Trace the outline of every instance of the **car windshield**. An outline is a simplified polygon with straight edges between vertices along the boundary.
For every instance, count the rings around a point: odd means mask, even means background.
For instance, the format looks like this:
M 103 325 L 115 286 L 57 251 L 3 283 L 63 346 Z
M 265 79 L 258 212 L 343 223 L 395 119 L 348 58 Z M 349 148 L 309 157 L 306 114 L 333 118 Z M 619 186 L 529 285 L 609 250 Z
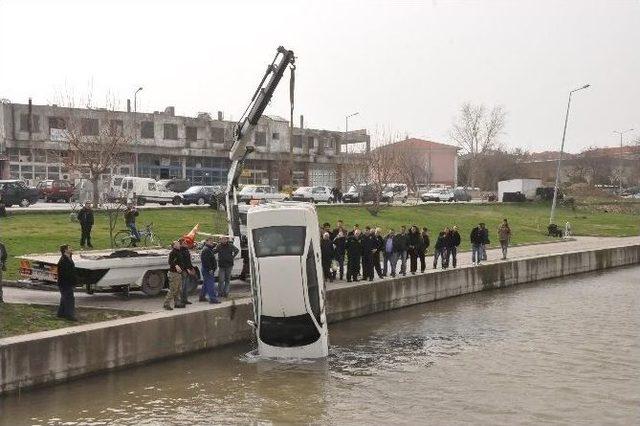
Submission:
M 190 194 L 199 193 L 202 189 L 204 187 L 200 186 L 194 186 L 189 188 L 183 193 L 188 194 Z
M 305 236 L 306 230 L 304 226 L 272 226 L 252 230 L 253 236 L 255 252 L 257 257 L 288 256 L 301 256 L 304 250 Z

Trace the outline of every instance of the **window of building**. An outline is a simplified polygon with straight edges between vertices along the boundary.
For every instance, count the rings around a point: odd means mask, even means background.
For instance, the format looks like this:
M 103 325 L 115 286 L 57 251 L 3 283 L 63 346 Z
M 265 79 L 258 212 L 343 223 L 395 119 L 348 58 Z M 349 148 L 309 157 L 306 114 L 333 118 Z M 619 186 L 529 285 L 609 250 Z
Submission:
M 52 117 L 48 117 L 49 129 L 58 129 L 63 130 L 67 128 L 65 119 L 60 117 L 50 116 Z
M 45 163 L 47 162 L 46 155 L 46 151 L 37 149 L 35 150 L 34 151 L 34 162 L 41 163 Z
M 302 135 L 293 135 L 293 147 L 296 148 L 302 148 L 302 142 L 303 140 Z
M 123 136 L 124 134 L 123 121 L 121 120 L 110 120 L 109 127 L 110 125 L 110 135 L 113 136 Z
M 97 136 L 99 133 L 99 123 L 98 119 L 88 118 L 81 118 L 81 131 L 82 135 L 87 136 Z
M 324 142 L 324 147 L 332 149 L 334 147 L 334 143 L 333 139 L 329 138 L 326 138 Z
M 272 139 L 275 140 L 279 140 L 279 133 L 275 132 L 273 133 L 272 134 Z
M 308 145 L 309 149 L 311 149 L 315 147 L 315 140 L 313 136 L 309 136 L 308 139 Z
M 254 141 L 255 146 L 266 146 L 266 133 L 264 132 L 255 132 L 255 143 Z
M 214 143 L 224 143 L 224 141 L 225 129 L 220 127 L 211 127 L 211 141 Z
M 39 132 L 39 115 L 20 114 L 20 130 L 24 132 L 30 132 L 35 133 Z
M 163 124 L 164 129 L 164 133 L 163 138 L 166 139 L 173 140 L 177 140 L 178 138 L 178 133 L 177 124 L 167 123 Z
M 153 139 L 155 138 L 154 131 L 154 123 L 150 121 L 142 121 L 141 124 L 141 138 L 148 139 Z
M 189 141 L 197 141 L 198 128 L 194 126 L 186 126 L 186 140 Z

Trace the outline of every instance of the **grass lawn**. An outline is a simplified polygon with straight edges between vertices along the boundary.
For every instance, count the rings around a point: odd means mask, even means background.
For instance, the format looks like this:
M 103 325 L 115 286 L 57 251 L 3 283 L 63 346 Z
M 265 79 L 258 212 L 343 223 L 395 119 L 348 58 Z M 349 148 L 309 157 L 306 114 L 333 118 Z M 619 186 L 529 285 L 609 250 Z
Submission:
M 141 314 L 137 312 L 86 308 L 77 308 L 76 313 L 78 321 L 74 322 L 62 319 L 56 317 L 57 307 L 55 306 L 1 303 L 0 306 L 0 338 L 30 333 L 67 327 L 75 325 L 91 323 L 133 316 Z
M 320 224 L 329 221 L 332 225 L 341 218 L 349 228 L 357 222 L 362 228 L 366 225 L 399 229 L 400 224 L 426 226 L 431 230 L 431 234 L 445 226 L 457 225 L 462 235 L 462 250 L 469 249 L 468 235 L 473 226 L 482 221 L 486 223 L 490 231 L 492 245 L 497 243 L 495 236 L 497 227 L 503 218 L 508 218 L 513 230 L 513 244 L 523 244 L 548 240 L 546 233 L 550 205 L 537 203 L 507 204 L 435 204 L 384 208 L 377 216 L 372 216 L 363 206 L 318 206 Z M 80 233 L 79 224 L 70 222 L 68 212 L 32 212 L 0 218 L 0 238 L 5 244 L 10 256 L 5 275 L 6 279 L 15 279 L 18 275 L 18 262 L 13 256 L 30 253 L 55 252 L 62 243 L 70 243 L 78 250 Z M 571 223 L 575 235 L 612 236 L 628 236 L 640 234 L 640 209 L 614 212 L 582 206 L 575 209 L 561 208 L 557 210 L 557 223 L 564 224 L 568 219 Z M 178 209 L 163 209 L 141 210 L 138 220 L 139 226 L 150 222 L 154 223 L 154 229 L 162 241 L 167 243 L 189 231 L 196 223 L 200 223 L 202 232 L 226 233 L 226 221 L 224 213 L 207 208 L 182 208 Z M 109 248 L 108 223 L 105 215 L 97 213 L 93 233 L 93 246 L 98 249 Z M 125 228 L 123 223 L 117 229 Z

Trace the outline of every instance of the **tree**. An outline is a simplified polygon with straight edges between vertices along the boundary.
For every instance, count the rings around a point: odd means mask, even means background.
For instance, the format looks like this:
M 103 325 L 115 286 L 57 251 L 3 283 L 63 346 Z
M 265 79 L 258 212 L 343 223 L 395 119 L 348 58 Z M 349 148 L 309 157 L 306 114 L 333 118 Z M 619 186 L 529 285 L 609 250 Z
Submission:
M 483 104 L 476 105 L 469 103 L 464 103 L 461 108 L 459 115 L 454 122 L 450 134 L 451 139 L 457 143 L 468 156 L 468 168 L 467 172 L 468 178 L 467 184 L 475 188 L 478 169 L 478 161 L 489 151 L 498 147 L 498 140 L 504 129 L 506 121 L 506 113 L 502 106 L 494 106 L 489 112 Z
M 62 162 L 71 170 L 78 172 L 87 178 L 91 183 L 93 191 L 93 202 L 96 207 L 100 202 L 100 190 L 99 186 L 101 175 L 110 174 L 113 169 L 124 162 L 132 137 L 124 132 L 123 120 L 119 119 L 114 108 L 100 111 L 100 119 L 81 115 L 79 110 L 71 109 L 71 114 L 64 123 L 58 124 L 64 127 L 64 141 L 66 145 L 66 151 Z

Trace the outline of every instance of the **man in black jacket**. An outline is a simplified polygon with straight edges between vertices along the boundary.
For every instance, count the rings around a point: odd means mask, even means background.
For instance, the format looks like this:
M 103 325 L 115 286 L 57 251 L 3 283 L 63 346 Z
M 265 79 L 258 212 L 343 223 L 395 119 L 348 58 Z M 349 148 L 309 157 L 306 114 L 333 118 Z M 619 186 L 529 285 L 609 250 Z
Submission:
M 180 249 L 180 241 L 173 241 L 172 245 L 172 249 L 169 255 L 168 261 L 169 265 L 169 270 L 167 274 L 169 283 L 169 290 L 166 295 L 164 302 L 164 308 L 172 311 L 171 302 L 173 300 L 175 308 L 183 308 L 186 306 L 181 303 L 182 273 L 183 271 L 182 267 L 183 263 L 182 256 Z
M 140 235 L 137 229 L 136 224 L 136 219 L 139 213 L 132 201 L 127 202 L 127 207 L 124 213 L 125 224 L 130 231 L 135 241 L 133 242 L 132 246 L 135 247 L 140 240 Z
M 362 263 L 363 279 L 366 280 L 372 281 L 374 273 L 373 259 L 373 255 L 376 249 L 376 241 L 374 236 L 369 226 L 366 226 L 364 234 L 362 238 Z
M 331 264 L 335 257 L 335 251 L 334 244 L 332 240 L 329 232 L 325 232 L 322 236 L 321 245 L 321 261 L 325 280 L 330 280 L 328 281 L 333 282 L 334 276 L 331 270 Z
M 401 232 L 395 235 L 394 243 L 394 247 L 397 253 L 397 257 L 400 261 L 400 273 L 406 277 L 406 266 L 408 243 L 408 238 L 407 233 L 406 226 L 401 226 Z
M 426 254 L 428 249 L 430 245 L 430 241 L 427 228 L 423 227 L 420 235 L 421 239 L 421 244 L 418 252 L 418 256 L 420 260 L 421 272 L 423 274 L 426 269 Z
M 182 274 L 182 287 L 181 291 L 182 303 L 184 305 L 193 304 L 188 299 L 188 294 L 192 281 L 196 279 L 195 275 L 195 269 L 193 266 L 191 259 L 191 253 L 189 247 L 188 241 L 184 239 L 179 239 L 180 247 Z
M 355 281 L 359 281 L 358 276 L 360 272 L 360 266 L 363 249 L 360 229 L 353 230 L 353 235 L 348 236 L 346 242 L 347 264 L 347 272 L 346 277 L 348 282 Z
M 408 253 L 410 260 L 410 268 L 411 274 L 415 274 L 417 270 L 417 261 L 420 249 L 422 245 L 421 236 L 419 230 L 414 224 L 410 229 L 407 237 L 408 249 Z
M 3 243 L 0 242 L 0 303 L 3 303 L 3 292 L 2 287 L 3 275 L 3 271 L 6 271 L 7 253 L 6 249 Z
M 450 237 L 448 243 L 448 254 L 447 265 L 449 264 L 449 260 L 451 260 L 453 268 L 456 268 L 457 264 L 457 249 L 461 242 L 461 238 L 457 226 L 454 226 L 450 232 Z
M 335 259 L 337 260 L 338 264 L 339 279 L 343 281 L 344 273 L 344 265 L 346 249 L 346 231 L 342 228 L 337 228 L 337 232 L 333 240 L 334 245 L 335 249 Z M 336 274 L 334 271 L 333 278 L 336 278 Z
M 81 227 L 81 236 L 80 245 L 83 249 L 85 246 L 85 242 L 87 247 L 92 248 L 91 239 L 91 230 L 94 223 L 94 217 L 93 212 L 90 201 L 86 201 L 82 209 L 78 212 L 77 217 Z
M 376 250 L 373 254 L 373 265 L 376 272 L 379 278 L 383 278 L 384 275 L 382 270 L 381 263 L 381 255 L 384 251 L 385 241 L 382 235 L 382 229 L 379 227 L 375 229 L 374 237 L 375 241 L 375 246 Z
M 227 236 L 222 236 L 217 246 L 213 249 L 213 253 L 218 255 L 218 264 L 219 268 L 218 279 L 220 291 L 219 290 L 219 295 L 226 298 L 229 294 L 230 280 L 234 263 L 234 259 L 239 252 L 239 249 L 232 244 Z
M 482 258 L 482 246 L 484 239 L 484 231 L 481 229 L 484 228 L 484 223 L 481 223 L 480 225 L 473 228 L 470 234 L 470 241 L 472 248 L 472 265 L 480 265 Z
M 74 291 L 77 281 L 75 265 L 72 259 L 72 249 L 67 245 L 61 245 L 60 250 L 61 256 L 57 265 L 58 284 L 61 297 L 57 313 L 58 318 L 64 318 L 71 321 L 77 321 L 75 314 L 75 302 Z
M 217 262 L 213 251 L 214 245 L 214 241 L 212 237 L 208 237 L 205 241 L 204 247 L 201 251 L 201 264 L 202 268 L 201 271 L 203 283 L 200 294 L 200 301 L 202 302 L 207 300 L 205 295 L 209 297 L 209 302 L 213 304 L 220 303 L 217 297 L 217 292 L 215 278 L 215 274 L 217 267 Z
M 434 246 L 434 253 L 433 268 L 436 269 L 438 262 L 438 258 L 440 258 L 443 269 L 445 265 L 446 243 L 446 239 L 445 228 L 438 234 L 436 242 Z

